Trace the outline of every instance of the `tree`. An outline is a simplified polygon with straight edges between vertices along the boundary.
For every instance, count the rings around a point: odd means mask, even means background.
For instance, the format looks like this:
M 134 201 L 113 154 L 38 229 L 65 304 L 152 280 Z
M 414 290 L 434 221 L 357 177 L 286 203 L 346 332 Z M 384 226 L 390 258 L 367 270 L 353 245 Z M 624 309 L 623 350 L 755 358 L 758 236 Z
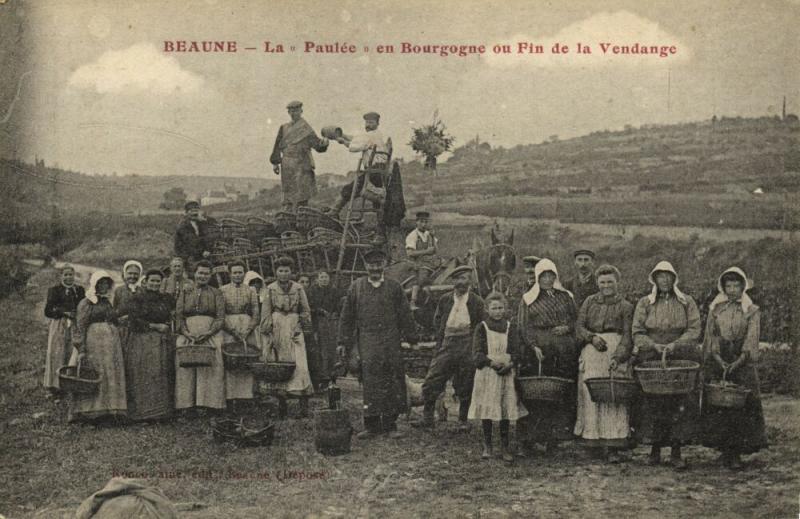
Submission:
M 413 135 L 409 144 L 414 151 L 425 157 L 424 165 L 425 169 L 432 170 L 436 176 L 437 157 L 446 151 L 450 151 L 455 140 L 453 136 L 447 135 L 445 132 L 446 128 L 443 122 L 439 119 L 438 110 L 434 112 L 432 124 L 413 129 Z

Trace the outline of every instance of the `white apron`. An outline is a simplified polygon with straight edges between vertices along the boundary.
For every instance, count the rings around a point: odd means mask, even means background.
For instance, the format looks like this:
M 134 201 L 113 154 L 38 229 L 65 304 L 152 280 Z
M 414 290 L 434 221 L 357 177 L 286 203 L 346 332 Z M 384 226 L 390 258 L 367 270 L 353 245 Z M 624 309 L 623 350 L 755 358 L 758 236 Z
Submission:
M 176 400 L 175 405 L 176 409 L 181 409 L 195 407 L 204 407 L 218 409 L 225 409 L 225 374 L 221 350 L 222 342 L 222 334 L 218 333 L 208 339 L 207 344 L 214 346 L 215 356 L 210 367 L 181 368 L 176 360 Z M 199 315 L 186 318 L 186 324 L 190 333 L 197 334 L 207 332 L 214 319 L 209 316 Z M 176 348 L 186 345 L 189 341 L 186 337 L 179 335 L 176 340 Z
M 477 370 L 475 375 L 471 403 L 468 413 L 468 418 L 494 421 L 507 420 L 514 421 L 528 414 L 517 395 L 514 383 L 514 369 L 505 375 L 499 375 L 490 365 Z M 507 352 L 507 347 L 509 324 L 504 334 L 490 330 L 486 324 L 482 323 L 485 329 L 488 347 L 487 355 L 490 360 L 496 362 L 511 362 L 511 356 Z
M 297 396 L 306 396 L 314 394 L 308 366 L 304 338 L 297 313 L 284 313 L 276 310 L 272 315 L 272 333 L 263 337 L 264 345 L 261 356 L 268 361 L 274 361 L 273 346 L 277 351 L 279 361 L 294 361 L 296 365 L 292 378 L 288 382 L 268 384 L 269 388 Z
M 618 404 L 595 403 L 592 399 L 584 380 L 591 378 L 597 378 L 608 377 L 611 359 L 619 344 L 622 335 L 615 333 L 603 333 L 598 334 L 607 344 L 606 352 L 599 352 L 592 344 L 587 344 L 582 351 L 579 362 L 577 401 L 577 414 L 574 434 L 588 440 L 619 440 L 627 438 L 629 434 L 629 414 L 627 406 Z M 622 364 L 616 371 L 622 378 L 627 368 L 627 364 Z
M 253 392 L 254 378 L 251 372 L 247 371 L 233 371 L 225 369 L 225 388 L 227 400 L 238 399 L 253 399 Z M 225 316 L 225 324 L 226 328 L 242 332 L 246 331 L 251 321 L 251 316 L 247 314 L 234 314 Z M 241 342 L 235 337 L 223 330 L 222 333 L 223 339 L 223 343 L 232 342 Z M 256 334 L 251 332 L 247 339 L 247 344 L 259 347 Z

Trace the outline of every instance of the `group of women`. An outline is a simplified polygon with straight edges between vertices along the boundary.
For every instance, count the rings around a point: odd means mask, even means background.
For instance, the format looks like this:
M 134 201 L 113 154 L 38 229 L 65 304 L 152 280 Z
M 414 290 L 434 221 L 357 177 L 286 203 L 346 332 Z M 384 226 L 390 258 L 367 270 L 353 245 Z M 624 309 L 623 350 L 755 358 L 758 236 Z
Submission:
M 285 256 L 275 261 L 276 281 L 266 286 L 258 272 L 247 272 L 244 263 L 234 262 L 227 266 L 231 282 L 219 288 L 211 286 L 212 264 L 199 261 L 190 280 L 179 257 L 172 260 L 168 276 L 158 269 L 146 270 L 136 261 L 127 261 L 122 270 L 124 285 L 115 288 L 112 276 L 101 269 L 92 274 L 86 290 L 76 285 L 74 268 L 68 264 L 61 269 L 61 282 L 49 290 L 44 314 L 50 319 L 44 383 L 54 396 L 59 396 L 59 367 L 76 365 L 79 378 L 100 380 L 96 391 L 88 394 L 74 393 L 70 403 L 70 421 L 106 422 L 163 420 L 172 416 L 176 410 L 191 414 L 198 408 L 220 411 L 253 398 L 255 381 L 248 371 L 225 369 L 222 347 L 255 346 L 261 353 L 261 360 L 293 361 L 296 367 L 290 381 L 272 384 L 269 389 L 280 399 L 280 413 L 286 415 L 286 396 L 298 396 L 302 415 L 308 412 L 308 398 L 331 376 L 335 361 L 335 324 L 337 320 L 339 292 L 331 286 L 329 274 L 321 272 L 307 293 L 302 284 L 292 280 L 293 260 Z M 176 350 L 189 345 L 207 345 L 214 352 L 210 366 L 184 367 L 176 359 Z
M 733 267 L 725 271 L 718 280 L 718 295 L 710 304 L 704 337 L 701 345 L 701 317 L 694 299 L 680 290 L 678 274 L 668 261 L 659 262 L 649 275 L 651 291 L 634 305 L 626 301 L 618 291 L 620 272 L 614 266 L 602 265 L 595 273 L 599 292 L 588 297 L 578 309 L 571 293 L 560 284 L 556 265 L 544 258 L 536 264 L 530 289 L 522 296 L 516 319 L 523 350 L 529 352 L 529 361 L 521 360 L 521 374 L 550 376 L 577 380 L 577 394 L 558 403 L 536 402 L 518 422 L 517 431 L 523 450 L 531 451 L 535 443 L 543 444 L 547 452 L 559 441 L 577 436 L 590 446 L 599 447 L 606 458 L 620 458 L 626 449 L 638 443 L 652 443 L 649 464 L 660 464 L 662 448 L 669 447 L 671 463 L 676 468 L 686 468 L 681 446 L 698 441 L 722 451 L 722 463 L 733 468 L 741 467 L 741 455 L 755 452 L 767 445 L 759 392 L 757 370 L 760 317 L 758 308 L 747 295 L 749 280 L 741 269 Z M 646 394 L 632 405 L 593 402 L 584 380 L 597 377 L 632 376 L 634 366 L 645 361 L 664 358 L 672 360 L 689 360 L 702 364 L 700 381 L 689 394 L 661 396 Z M 745 406 L 737 409 L 710 406 L 701 395 L 702 381 L 719 380 L 723 378 L 750 390 Z
M 558 441 L 578 436 L 590 446 L 601 448 L 606 458 L 620 458 L 626 449 L 639 442 L 651 442 L 650 464 L 660 464 L 662 448 L 669 447 L 671 463 L 678 469 L 686 466 L 681 447 L 698 440 L 721 451 L 724 464 L 734 468 L 741 466 L 740 455 L 755 452 L 766 446 L 757 372 L 760 313 L 747 294 L 748 278 L 742 270 L 732 266 L 719 277 L 717 297 L 711 302 L 702 345 L 700 312 L 693 298 L 680 290 L 678 274 L 669 262 L 659 262 L 650 274 L 651 291 L 633 306 L 619 294 L 620 271 L 606 264 L 596 270 L 597 291 L 577 307 L 572 294 L 561 286 L 556 265 L 546 258 L 537 262 L 527 292 L 522 296 L 514 323 L 519 339 L 516 373 L 577 379 L 577 394 L 559 403 L 537 402 L 518 418 L 517 429 L 522 455 L 538 444 L 553 450 Z M 235 262 L 228 265 L 231 282 L 218 289 L 209 284 L 213 267 L 206 261 L 196 263 L 192 281 L 185 273 L 181 259 L 173 259 L 168 277 L 155 268 L 144 272 L 141 263 L 129 260 L 123 267 L 124 285 L 114 289 L 111 276 L 103 270 L 94 272 L 85 291 L 75 284 L 73 268 L 63 267 L 61 283 L 49 290 L 45 313 L 51 320 L 44 386 L 58 392 L 58 368 L 66 363 L 90 368 L 100 376 L 99 389 L 94 394 L 76 394 L 71 401 L 70 420 L 105 419 L 152 420 L 170 417 L 173 411 L 197 408 L 225 409 L 226 402 L 253 398 L 254 382 L 249 372 L 225 371 L 222 344 L 242 342 L 259 348 L 264 359 L 293 360 L 297 366 L 290 381 L 269 386 L 281 399 L 281 414 L 286 414 L 286 395 L 299 396 L 302 415 L 307 413 L 308 397 L 334 372 L 337 321 L 341 295 L 331 284 L 327 273 L 320 273 L 313 286 L 292 281 L 293 260 L 281 257 L 275 264 L 276 281 L 266 286 L 260 275 Z M 634 405 L 593 402 L 584 380 L 612 375 L 631 377 L 635 364 L 663 357 L 701 362 L 705 381 L 725 379 L 751 390 L 743 409 L 713 408 L 700 397 L 701 382 L 690 394 L 675 396 L 645 395 Z M 214 360 L 209 367 L 181 367 L 175 360 L 175 349 L 189 344 L 213 346 Z

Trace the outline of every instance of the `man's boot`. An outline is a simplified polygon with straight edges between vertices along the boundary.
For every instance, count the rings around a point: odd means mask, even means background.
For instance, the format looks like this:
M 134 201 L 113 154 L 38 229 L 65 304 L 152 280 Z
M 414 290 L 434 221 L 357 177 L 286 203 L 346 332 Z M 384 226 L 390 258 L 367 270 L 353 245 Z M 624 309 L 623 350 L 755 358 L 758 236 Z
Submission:
M 673 468 L 677 470 L 683 470 L 687 468 L 687 462 L 682 458 L 681 448 L 680 444 L 672 444 L 671 449 L 670 458 Z
M 459 430 L 465 432 L 469 430 L 468 413 L 470 405 L 470 401 L 466 401 L 462 400 L 459 405 Z
M 433 428 L 435 425 L 434 419 L 435 409 L 435 401 L 433 402 L 425 402 L 423 410 L 423 415 L 422 419 L 411 422 L 411 426 L 419 428 Z
M 410 301 L 410 309 L 413 311 L 420 309 L 417 305 L 418 296 L 419 290 L 420 287 L 418 285 L 414 285 L 413 287 L 412 285 L 412 291 Z

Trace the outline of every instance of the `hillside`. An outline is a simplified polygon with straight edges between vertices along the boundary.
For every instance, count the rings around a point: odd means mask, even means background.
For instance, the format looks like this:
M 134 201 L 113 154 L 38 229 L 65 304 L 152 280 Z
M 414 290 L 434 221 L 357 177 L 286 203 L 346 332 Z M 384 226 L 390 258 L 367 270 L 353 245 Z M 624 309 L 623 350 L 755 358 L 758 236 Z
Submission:
M 276 177 L 252 178 L 185 176 L 137 176 L 89 175 L 47 166 L 41 161 L 33 165 L 16 161 L 0 160 L 0 183 L 4 188 L 0 194 L 0 215 L 6 223 L 11 225 L 23 222 L 92 211 L 104 213 L 157 213 L 165 192 L 178 186 L 191 196 L 211 190 L 222 190 L 226 185 L 243 193 L 254 194 L 263 189 L 270 189 L 278 184 Z

